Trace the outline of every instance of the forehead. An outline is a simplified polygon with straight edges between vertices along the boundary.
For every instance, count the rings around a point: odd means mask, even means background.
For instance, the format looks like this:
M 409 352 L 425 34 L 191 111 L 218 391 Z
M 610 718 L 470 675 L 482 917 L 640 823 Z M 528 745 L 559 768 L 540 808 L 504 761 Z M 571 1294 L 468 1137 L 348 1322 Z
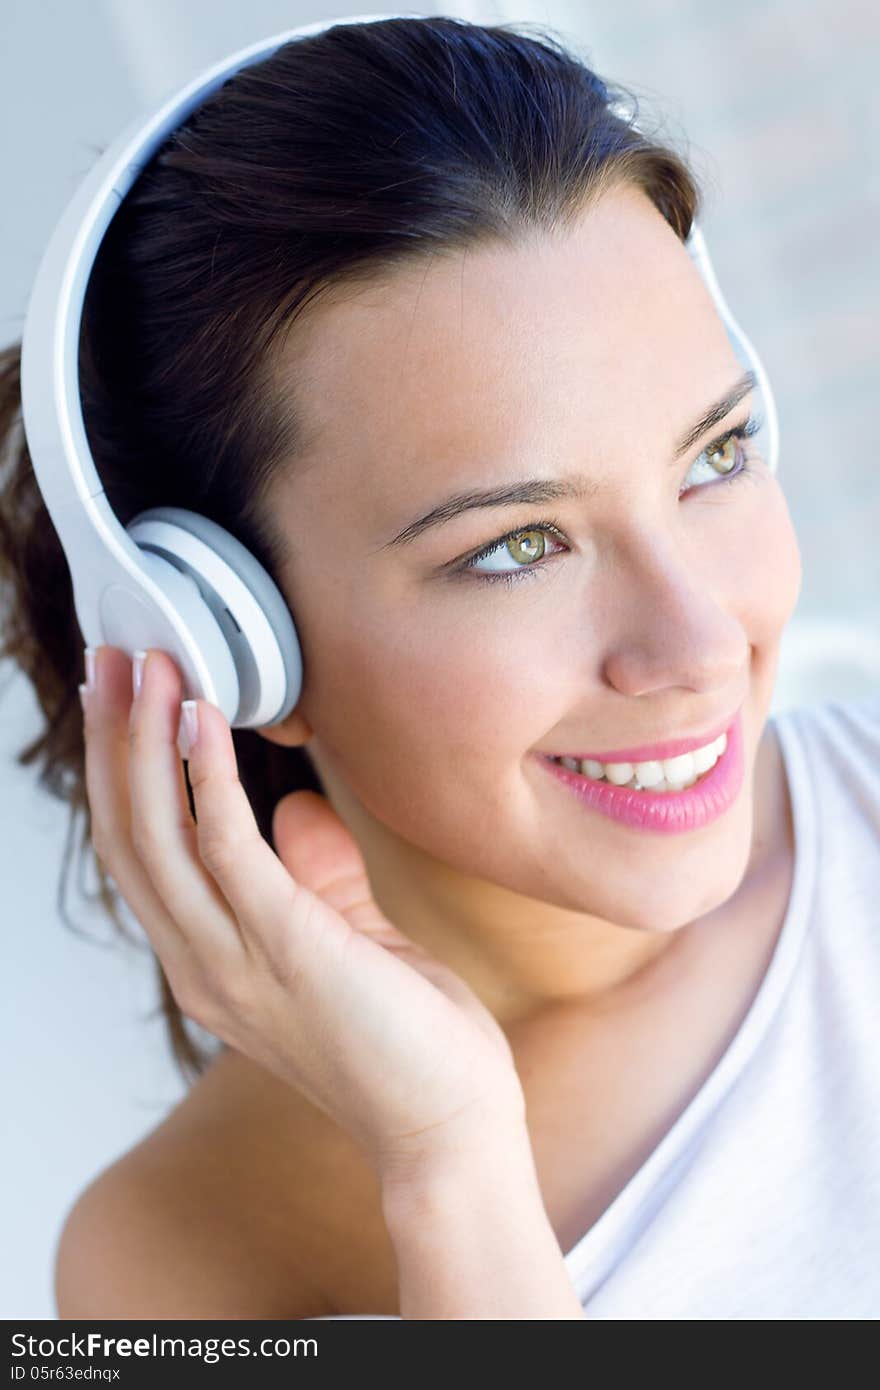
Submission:
M 514 247 L 494 246 L 431 257 L 393 273 L 385 281 L 323 300 L 296 343 L 296 354 L 278 362 L 279 389 L 292 393 L 310 427 L 308 489 L 339 499 L 342 490 L 382 524 L 431 498 L 437 486 L 491 485 L 539 468 L 561 472 L 560 451 L 572 468 L 594 463 L 649 426 L 657 438 L 677 436 L 696 410 L 728 386 L 737 361 L 709 292 L 682 243 L 644 193 L 630 185 L 610 190 L 565 233 L 535 232 Z

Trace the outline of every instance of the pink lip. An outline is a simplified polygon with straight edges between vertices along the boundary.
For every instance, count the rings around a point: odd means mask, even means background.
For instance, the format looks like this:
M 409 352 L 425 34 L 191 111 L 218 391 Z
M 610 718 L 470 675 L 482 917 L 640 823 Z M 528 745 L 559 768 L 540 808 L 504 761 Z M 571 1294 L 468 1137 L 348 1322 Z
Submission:
M 566 751 L 550 756 L 569 756 L 578 760 L 590 760 L 604 763 L 661 761 L 688 753 L 715 741 L 724 732 L 729 729 L 733 719 L 738 717 L 739 711 L 736 716 L 730 716 L 723 722 L 703 735 L 692 738 L 682 738 L 636 748 L 621 749 L 600 753 L 573 753 Z
M 744 760 L 741 715 L 739 711 L 727 732 L 726 750 L 709 772 L 690 788 L 680 792 L 652 793 L 647 790 L 640 791 L 593 780 L 552 761 L 550 755 L 537 753 L 538 762 L 570 789 L 584 805 L 632 828 L 660 834 L 676 834 L 699 829 L 720 817 L 736 800 L 744 780 Z

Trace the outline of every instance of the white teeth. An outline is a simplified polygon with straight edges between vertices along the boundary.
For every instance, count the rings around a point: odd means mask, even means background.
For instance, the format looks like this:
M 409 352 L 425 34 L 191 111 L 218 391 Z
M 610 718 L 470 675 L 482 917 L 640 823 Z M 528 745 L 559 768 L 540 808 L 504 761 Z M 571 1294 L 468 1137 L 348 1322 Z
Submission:
M 641 787 L 646 788 L 652 788 L 664 780 L 663 764 L 658 761 L 636 763 L 635 772 Z
M 626 762 L 624 763 L 611 763 L 605 766 L 605 775 L 608 781 L 616 785 L 620 786 L 624 785 L 633 778 L 635 769 L 632 764 Z
M 665 778 L 670 785 L 682 785 L 696 776 L 692 754 L 687 753 L 668 759 L 664 759 L 662 764 Z
M 598 761 L 589 759 L 580 761 L 568 756 L 553 759 L 570 770 L 595 780 L 605 780 L 617 786 L 626 786 L 636 790 L 648 789 L 661 793 L 686 789 L 710 769 L 727 749 L 727 736 L 724 732 L 712 743 L 690 753 L 661 761 L 655 760 L 638 763 L 611 763 L 606 765 Z
M 713 765 L 719 755 L 716 745 L 712 744 L 704 748 L 697 750 L 691 755 L 695 771 L 699 775 L 706 771 Z

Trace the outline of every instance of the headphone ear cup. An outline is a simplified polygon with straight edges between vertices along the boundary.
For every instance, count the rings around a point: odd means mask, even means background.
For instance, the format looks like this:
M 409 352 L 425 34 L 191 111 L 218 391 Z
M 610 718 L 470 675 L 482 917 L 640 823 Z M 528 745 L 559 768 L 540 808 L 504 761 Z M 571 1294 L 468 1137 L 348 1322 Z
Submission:
M 231 533 L 200 514 L 178 507 L 156 506 L 135 515 L 125 529 L 138 548 L 158 555 L 192 580 L 218 624 L 234 664 L 239 690 L 238 708 L 229 722 L 231 727 L 264 727 L 281 722 L 296 706 L 302 687 L 302 656 L 293 618 L 283 595 L 264 567 Z
M 159 648 L 179 665 L 185 698 L 203 698 L 218 706 L 232 724 L 240 704 L 239 682 L 227 639 L 191 575 L 176 567 L 161 554 L 145 547 L 140 550 L 125 536 L 134 556 L 133 567 L 121 582 L 113 580 L 100 586 L 92 613 L 98 617 L 94 642 L 111 644 L 130 654 L 137 649 Z

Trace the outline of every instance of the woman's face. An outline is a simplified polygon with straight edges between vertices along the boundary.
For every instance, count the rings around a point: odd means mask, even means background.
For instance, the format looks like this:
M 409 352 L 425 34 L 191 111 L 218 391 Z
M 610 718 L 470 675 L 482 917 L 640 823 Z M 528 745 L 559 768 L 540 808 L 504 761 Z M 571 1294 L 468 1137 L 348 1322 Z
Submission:
M 304 649 L 304 689 L 290 727 L 302 727 L 318 771 L 402 852 L 413 846 L 462 875 L 613 923 L 655 929 L 677 927 L 727 900 L 741 880 L 751 848 L 755 754 L 770 706 L 780 637 L 797 601 L 802 576 L 797 543 L 781 488 L 762 459 L 734 481 L 706 467 L 706 448 L 760 405 L 750 394 L 676 459 L 679 440 L 743 374 L 712 300 L 682 243 L 642 191 L 628 185 L 609 191 L 565 237 L 537 234 L 519 249 L 488 249 L 431 259 L 378 285 L 323 303 L 278 369 L 278 381 L 315 427 L 308 451 L 275 486 L 272 513 L 290 548 L 281 579 Z M 646 834 L 583 805 L 536 755 L 612 750 L 701 733 L 741 710 L 745 777 L 729 810 L 699 830 L 671 835 Z M 582 477 L 582 490 L 547 500 L 444 509 L 449 499 L 531 481 L 562 483 Z M 466 569 L 467 558 L 517 528 L 524 534 Z M 434 524 L 413 525 L 439 507 Z

